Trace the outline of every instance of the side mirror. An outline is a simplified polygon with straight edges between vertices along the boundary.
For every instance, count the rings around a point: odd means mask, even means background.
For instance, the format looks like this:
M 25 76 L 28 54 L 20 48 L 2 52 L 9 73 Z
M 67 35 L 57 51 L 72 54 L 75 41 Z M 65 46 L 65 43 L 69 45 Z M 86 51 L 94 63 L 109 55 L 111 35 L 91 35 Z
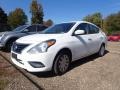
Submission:
M 83 30 L 76 30 L 74 33 L 74 35 L 80 35 L 85 34 L 85 31 Z
M 21 32 L 25 32 L 25 33 L 29 31 L 28 29 L 25 29 Z

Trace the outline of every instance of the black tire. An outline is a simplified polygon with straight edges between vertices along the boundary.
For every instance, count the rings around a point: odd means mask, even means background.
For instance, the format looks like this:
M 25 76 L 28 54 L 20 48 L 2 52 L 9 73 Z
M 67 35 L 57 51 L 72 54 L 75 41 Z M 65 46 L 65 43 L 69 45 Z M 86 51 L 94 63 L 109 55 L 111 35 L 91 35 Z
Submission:
M 70 55 L 68 52 L 62 52 L 58 53 L 58 54 L 55 59 L 53 66 L 53 70 L 54 74 L 58 75 L 62 75 L 68 71 L 69 69 L 70 64 L 71 60 Z M 65 60 L 66 57 L 66 62 Z M 62 59 L 63 58 L 65 59 Z M 62 66 L 61 67 L 61 65 L 62 65 Z
M 6 51 L 11 51 L 11 49 L 13 42 L 17 39 L 12 39 L 14 40 L 10 40 L 7 42 L 5 48 L 6 46 L 5 50 L 6 48 Z
M 99 58 L 100 57 L 104 56 L 105 52 L 105 46 L 106 45 L 102 44 L 98 53 Z

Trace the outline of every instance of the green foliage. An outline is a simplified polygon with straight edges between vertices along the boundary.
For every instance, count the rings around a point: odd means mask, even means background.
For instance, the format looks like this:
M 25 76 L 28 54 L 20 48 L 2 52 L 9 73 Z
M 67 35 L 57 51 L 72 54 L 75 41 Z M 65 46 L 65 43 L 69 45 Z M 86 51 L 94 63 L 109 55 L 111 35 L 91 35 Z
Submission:
M 7 14 L 2 10 L 4 9 L 0 8 L 0 32 L 5 31 L 8 29 L 7 20 Z
M 120 33 L 120 12 L 116 13 L 114 13 L 108 16 L 104 19 L 102 19 L 102 15 L 99 13 L 95 13 L 91 15 L 89 15 L 85 17 L 84 18 L 83 20 L 91 22 L 102 28 L 104 31 L 105 32 L 109 35 L 110 34 L 116 33 Z
M 6 24 L 7 22 L 7 14 L 4 12 L 2 8 L 0 8 L 0 24 Z
M 8 19 L 8 23 L 11 27 L 13 29 L 21 25 L 22 25 L 26 24 L 27 20 L 27 17 L 24 12 L 21 8 L 16 8 L 15 10 L 9 13 Z
M 4 89 L 8 84 L 9 82 L 6 80 L 0 80 L 0 90 L 4 90 Z
M 52 26 L 53 25 L 53 21 L 50 19 L 46 21 L 45 20 L 43 24 L 48 27 Z
M 44 17 L 43 9 L 41 4 L 38 4 L 37 0 L 33 0 L 30 7 L 30 11 L 32 15 L 31 22 L 33 24 L 43 24 L 43 15 Z
M 101 13 L 95 13 L 91 15 L 89 15 L 85 17 L 84 18 L 83 20 L 93 23 L 100 27 L 102 27 L 102 17 Z
M 120 12 L 117 13 L 113 14 L 112 14 L 106 17 L 105 22 L 105 28 L 108 32 L 108 34 L 118 33 L 119 32 L 120 34 Z

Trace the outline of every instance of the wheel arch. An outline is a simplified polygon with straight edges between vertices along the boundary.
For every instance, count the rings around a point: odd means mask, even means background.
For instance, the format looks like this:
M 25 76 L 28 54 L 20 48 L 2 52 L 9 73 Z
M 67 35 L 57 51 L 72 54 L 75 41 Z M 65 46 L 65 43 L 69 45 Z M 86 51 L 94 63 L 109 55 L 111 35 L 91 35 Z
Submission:
M 7 39 L 5 45 L 5 47 L 7 43 L 12 40 L 17 40 L 19 38 L 17 37 L 11 37 Z
M 56 59 L 59 54 L 63 52 L 67 52 L 69 54 L 71 62 L 72 60 L 72 52 L 69 48 L 65 47 L 61 49 L 60 49 L 55 56 L 52 67 L 52 70 Z
M 106 45 L 105 42 L 102 42 L 101 47 L 103 45 L 106 49 Z

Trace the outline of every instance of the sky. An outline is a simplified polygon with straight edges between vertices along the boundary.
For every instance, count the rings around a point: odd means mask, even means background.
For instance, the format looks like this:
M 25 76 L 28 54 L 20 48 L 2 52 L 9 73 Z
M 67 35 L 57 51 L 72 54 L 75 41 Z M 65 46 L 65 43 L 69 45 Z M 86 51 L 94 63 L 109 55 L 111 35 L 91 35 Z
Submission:
M 84 19 L 82 18 L 89 14 L 92 14 L 96 12 L 101 12 L 103 16 L 103 18 L 112 13 L 116 13 L 116 12 L 120 11 L 120 0 L 38 0 L 38 2 L 42 4 L 44 13 L 44 20 L 52 19 L 54 22 L 55 23 L 65 22 L 72 21 L 76 21 Z M 29 6 L 30 8 L 30 2 L 31 4 L 32 0 L 0 0 L 0 8 L 1 6 L 8 15 L 10 13 L 8 12 L 15 10 L 15 8 L 22 8 L 25 12 L 28 17 L 28 18 L 30 22 L 31 15 L 29 11 L 30 11 Z

